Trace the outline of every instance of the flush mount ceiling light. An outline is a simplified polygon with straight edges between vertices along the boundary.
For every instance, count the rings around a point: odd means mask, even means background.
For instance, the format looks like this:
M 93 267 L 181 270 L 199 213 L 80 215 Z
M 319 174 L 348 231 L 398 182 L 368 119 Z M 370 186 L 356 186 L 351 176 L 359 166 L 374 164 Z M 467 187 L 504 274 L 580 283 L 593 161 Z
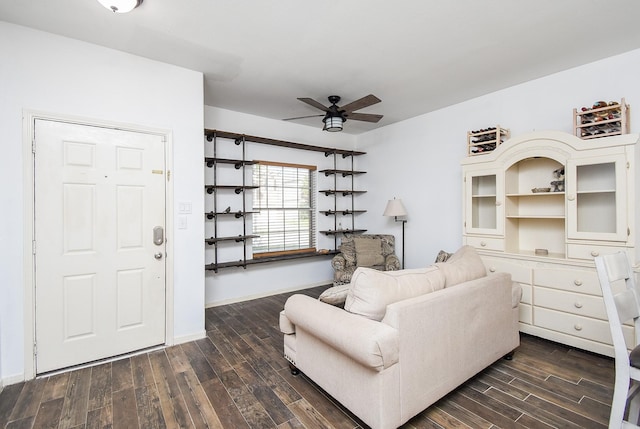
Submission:
M 140 5 L 144 0 L 98 0 L 100 4 L 101 4 L 106 8 L 114 12 L 119 13 L 126 13 L 131 11 Z

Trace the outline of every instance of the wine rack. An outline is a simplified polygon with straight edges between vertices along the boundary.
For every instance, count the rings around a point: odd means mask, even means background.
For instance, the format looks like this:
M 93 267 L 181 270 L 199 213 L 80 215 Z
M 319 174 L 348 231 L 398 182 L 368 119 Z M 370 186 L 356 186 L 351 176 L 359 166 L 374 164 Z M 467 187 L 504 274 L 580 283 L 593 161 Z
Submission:
M 491 127 L 474 131 L 467 132 L 468 152 L 469 155 L 478 155 L 490 152 L 494 150 L 507 139 L 510 137 L 510 131 L 497 125 L 496 127 Z
M 579 110 L 576 108 L 573 109 L 573 127 L 574 135 L 583 139 L 591 139 L 625 134 L 629 134 L 629 107 L 626 103 L 623 97 L 620 102 L 613 102 L 597 101 L 591 108 L 583 107 Z

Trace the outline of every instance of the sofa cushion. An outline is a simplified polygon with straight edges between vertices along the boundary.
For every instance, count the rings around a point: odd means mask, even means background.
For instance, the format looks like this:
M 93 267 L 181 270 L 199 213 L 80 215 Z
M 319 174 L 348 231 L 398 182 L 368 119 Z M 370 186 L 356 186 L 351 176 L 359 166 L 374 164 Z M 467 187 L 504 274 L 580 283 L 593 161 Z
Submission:
M 318 299 L 323 302 L 333 305 L 339 306 L 343 306 L 345 302 L 350 286 L 350 283 L 331 287 L 322 292 Z
M 446 262 L 436 263 L 436 266 L 443 272 L 446 282 L 446 288 L 451 286 L 486 276 L 486 268 L 480 256 L 472 246 L 465 245 L 453 254 Z
M 384 265 L 384 257 L 382 253 L 382 240 L 378 238 L 366 238 L 356 237 L 354 240 L 356 255 L 356 264 L 360 267 L 370 267 L 378 265 Z
M 445 285 L 445 278 L 441 271 L 433 266 L 425 268 L 394 271 L 378 271 L 370 268 L 360 267 L 354 272 L 351 281 L 351 286 L 347 295 L 344 309 L 352 313 L 361 315 L 370 319 L 380 321 L 385 315 L 387 305 L 399 301 L 442 289 Z

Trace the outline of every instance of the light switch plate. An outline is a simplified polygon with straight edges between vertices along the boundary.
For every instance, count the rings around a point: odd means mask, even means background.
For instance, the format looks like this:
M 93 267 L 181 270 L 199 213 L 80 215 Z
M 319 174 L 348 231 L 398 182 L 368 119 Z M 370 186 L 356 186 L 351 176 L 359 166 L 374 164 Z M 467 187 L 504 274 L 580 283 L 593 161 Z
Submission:
M 191 214 L 192 212 L 192 203 L 189 201 L 182 201 L 178 203 L 178 213 L 181 214 Z

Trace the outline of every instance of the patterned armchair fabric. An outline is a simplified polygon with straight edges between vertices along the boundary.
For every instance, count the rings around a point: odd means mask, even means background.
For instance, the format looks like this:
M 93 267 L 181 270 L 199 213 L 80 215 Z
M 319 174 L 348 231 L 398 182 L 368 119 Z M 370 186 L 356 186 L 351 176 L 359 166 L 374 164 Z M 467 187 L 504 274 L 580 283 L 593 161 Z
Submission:
M 360 266 L 364 266 L 383 271 L 388 271 L 399 270 L 401 266 L 399 259 L 394 253 L 395 238 L 393 235 L 375 234 L 359 234 L 357 235 L 345 235 L 342 239 L 341 244 L 339 247 L 340 253 L 333 257 L 332 262 L 332 266 L 335 270 L 334 275 L 334 285 L 336 286 L 350 283 L 351 278 L 356 269 Z

